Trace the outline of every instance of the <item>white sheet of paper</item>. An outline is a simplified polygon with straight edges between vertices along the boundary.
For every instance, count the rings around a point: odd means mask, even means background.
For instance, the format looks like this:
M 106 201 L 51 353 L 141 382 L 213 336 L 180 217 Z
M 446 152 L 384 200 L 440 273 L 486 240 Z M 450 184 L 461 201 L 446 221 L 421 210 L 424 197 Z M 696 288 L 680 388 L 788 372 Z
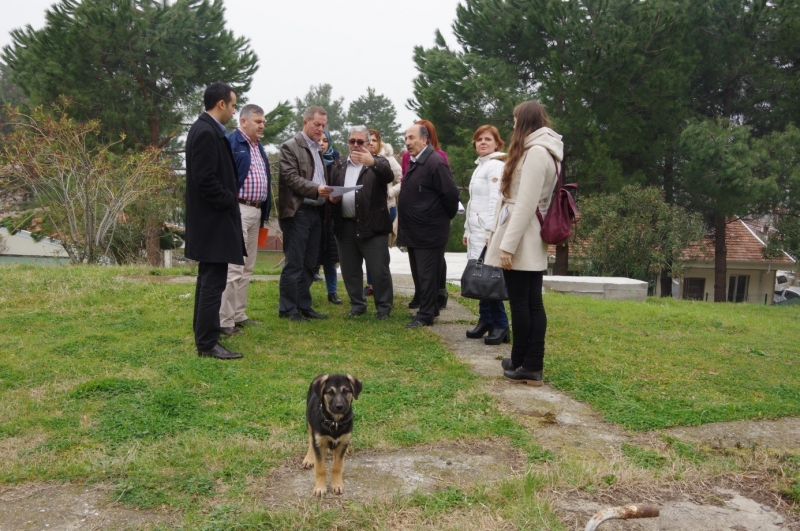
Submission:
M 362 188 L 364 185 L 355 185 L 357 186 L 350 187 L 330 186 L 333 190 L 329 197 L 333 198 L 341 196 L 348 192 L 357 190 Z

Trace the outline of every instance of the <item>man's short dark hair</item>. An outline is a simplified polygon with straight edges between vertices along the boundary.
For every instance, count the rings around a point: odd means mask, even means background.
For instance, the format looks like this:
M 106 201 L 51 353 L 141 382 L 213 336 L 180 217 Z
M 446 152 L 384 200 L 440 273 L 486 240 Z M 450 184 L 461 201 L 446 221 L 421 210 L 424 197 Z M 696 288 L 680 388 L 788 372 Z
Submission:
M 232 95 L 235 91 L 232 87 L 225 83 L 219 82 L 213 82 L 205 90 L 203 98 L 205 109 L 207 111 L 213 109 L 220 100 L 224 101 L 226 105 L 231 101 Z
M 426 144 L 430 144 L 430 133 L 428 129 L 425 125 L 419 124 L 418 123 L 420 139 L 421 138 L 426 140 Z

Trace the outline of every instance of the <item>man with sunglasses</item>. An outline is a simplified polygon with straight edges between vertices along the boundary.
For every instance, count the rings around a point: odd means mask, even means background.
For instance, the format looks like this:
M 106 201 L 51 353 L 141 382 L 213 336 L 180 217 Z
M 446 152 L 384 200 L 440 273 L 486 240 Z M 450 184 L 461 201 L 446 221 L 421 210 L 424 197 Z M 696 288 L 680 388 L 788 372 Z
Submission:
M 389 317 L 393 304 L 393 289 L 389 263 L 388 235 L 393 231 L 386 200 L 388 186 L 395 178 L 388 160 L 384 156 L 371 154 L 368 148 L 369 132 L 365 126 L 359 125 L 350 128 L 348 142 L 350 154 L 345 164 L 339 166 L 334 170 L 331 181 L 334 186 L 354 187 L 361 185 L 360 189 L 346 193 L 340 198 L 330 199 L 335 203 L 334 212 L 335 219 L 334 228 L 337 241 L 342 276 L 349 296 L 351 308 L 348 317 L 356 317 L 366 313 L 367 305 L 363 289 L 363 263 L 365 262 L 373 281 L 373 295 L 377 312 L 376 319 L 385 319 Z

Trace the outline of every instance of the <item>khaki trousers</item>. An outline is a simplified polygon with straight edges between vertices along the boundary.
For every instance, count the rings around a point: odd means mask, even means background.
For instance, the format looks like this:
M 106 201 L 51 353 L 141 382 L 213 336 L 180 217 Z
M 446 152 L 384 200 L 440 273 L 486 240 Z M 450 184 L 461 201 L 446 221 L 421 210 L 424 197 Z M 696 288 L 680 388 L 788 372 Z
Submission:
M 220 326 L 227 328 L 233 327 L 237 323 L 247 320 L 246 310 L 249 282 L 255 267 L 257 255 L 258 234 L 260 226 L 261 209 L 241 204 L 239 205 L 242 222 L 242 229 L 247 253 L 244 266 L 228 264 L 227 281 L 220 308 Z

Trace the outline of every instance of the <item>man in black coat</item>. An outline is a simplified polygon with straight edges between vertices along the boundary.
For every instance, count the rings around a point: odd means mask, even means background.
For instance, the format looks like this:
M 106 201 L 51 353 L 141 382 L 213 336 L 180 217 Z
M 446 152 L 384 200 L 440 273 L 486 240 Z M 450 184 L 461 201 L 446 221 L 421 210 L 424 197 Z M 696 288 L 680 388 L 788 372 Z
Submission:
M 438 315 L 437 302 L 437 280 L 443 271 L 445 246 L 449 238 L 450 221 L 458 211 L 459 193 L 448 165 L 429 143 L 430 134 L 426 126 L 414 124 L 406 133 L 406 147 L 411 157 L 410 165 L 404 177 L 398 201 L 398 246 L 407 246 L 415 290 L 419 297 L 420 305 L 418 312 L 405 327 L 412 328 L 433 325 L 434 316 Z
M 244 265 L 245 251 L 237 193 L 237 172 L 224 124 L 231 119 L 235 111 L 236 95 L 231 87 L 223 83 L 211 83 L 204 93 L 205 111 L 190 128 L 186 143 L 186 232 L 185 257 L 199 262 L 194 308 L 193 327 L 199 356 L 227 359 L 242 358 L 241 354 L 229 351 L 219 344 L 220 330 L 219 314 L 222 294 L 226 286 L 228 264 Z

